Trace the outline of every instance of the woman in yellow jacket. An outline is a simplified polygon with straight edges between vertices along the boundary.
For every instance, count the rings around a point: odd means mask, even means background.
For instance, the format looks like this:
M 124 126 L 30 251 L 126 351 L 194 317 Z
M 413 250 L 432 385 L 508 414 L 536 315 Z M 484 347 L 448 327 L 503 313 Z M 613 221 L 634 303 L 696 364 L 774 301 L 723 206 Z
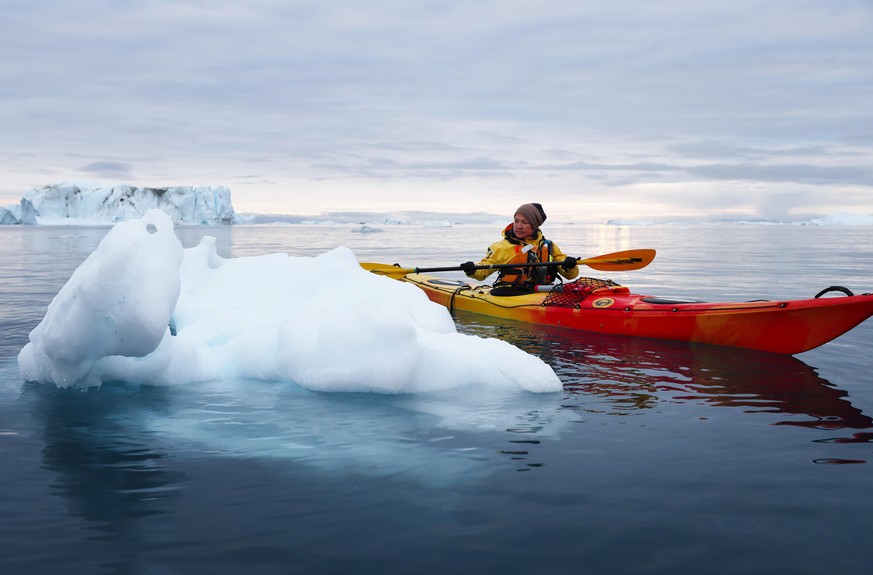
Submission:
M 515 263 L 562 262 L 562 265 L 534 267 L 501 268 L 494 286 L 510 286 L 517 291 L 531 291 L 534 285 L 551 284 L 559 274 L 568 280 L 578 276 L 579 271 L 575 258 L 568 258 L 556 244 L 545 238 L 539 228 L 546 219 L 546 215 L 540 203 L 525 203 L 516 210 L 513 223 L 508 225 L 503 232 L 503 239 L 490 245 L 484 258 L 477 264 L 470 261 L 460 265 L 467 276 L 482 281 L 495 271 L 486 269 L 475 270 L 475 266 Z

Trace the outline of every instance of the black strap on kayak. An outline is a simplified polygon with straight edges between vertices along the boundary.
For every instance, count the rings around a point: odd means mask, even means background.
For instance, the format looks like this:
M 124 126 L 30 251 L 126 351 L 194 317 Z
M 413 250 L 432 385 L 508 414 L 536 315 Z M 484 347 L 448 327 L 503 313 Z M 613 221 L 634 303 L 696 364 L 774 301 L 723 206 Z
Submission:
M 501 283 L 503 284 L 495 284 L 490 291 L 490 295 L 494 296 L 507 297 L 529 294 L 534 292 L 533 286 L 525 286 L 517 284 Z
M 453 291 L 449 299 L 447 307 L 450 314 L 454 314 L 454 304 L 456 296 L 462 291 L 468 290 L 472 288 L 468 284 L 463 286 L 459 287 Z
M 854 293 L 850 290 L 842 286 L 831 286 L 824 289 L 814 296 L 814 298 L 819 298 L 825 294 L 830 292 L 835 291 L 843 293 L 848 296 L 854 296 Z

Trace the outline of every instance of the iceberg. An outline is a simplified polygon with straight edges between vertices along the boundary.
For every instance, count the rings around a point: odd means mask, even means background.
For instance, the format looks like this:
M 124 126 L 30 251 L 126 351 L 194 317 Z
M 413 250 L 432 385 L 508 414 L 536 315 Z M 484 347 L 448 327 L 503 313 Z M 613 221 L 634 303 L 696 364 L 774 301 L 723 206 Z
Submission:
M 0 225 L 9 225 L 13 224 L 20 223 L 20 216 L 17 216 L 13 210 L 9 208 L 0 208 Z
M 844 212 L 838 212 L 825 217 L 810 220 L 808 224 L 817 225 L 873 225 L 873 215 L 866 215 Z
M 31 201 L 26 198 L 22 198 L 19 205 L 4 208 L 0 208 L 0 225 L 11 225 L 16 224 L 33 225 L 37 224 L 37 214 Z
M 110 224 L 142 217 L 150 209 L 158 209 L 168 214 L 175 224 L 212 225 L 217 224 L 234 224 L 235 218 L 230 189 L 222 186 L 193 187 L 189 186 L 157 187 L 137 187 L 129 185 L 108 186 L 78 183 L 62 183 L 31 189 L 24 195 L 19 204 L 0 209 L 0 224 L 55 224 Z
M 432 392 L 470 386 L 541 392 L 561 391 L 562 383 L 548 364 L 504 341 L 459 333 L 449 312 L 414 286 L 364 271 L 350 249 L 341 246 L 316 257 L 293 257 L 283 253 L 225 259 L 216 254 L 215 237 L 205 236 L 199 245 L 185 250 L 177 237 L 169 214 L 152 208 L 143 217 L 116 224 L 58 292 L 18 357 L 19 370 L 24 380 L 77 388 L 97 387 L 110 380 L 161 386 L 231 379 L 293 382 L 308 390 L 395 393 Z

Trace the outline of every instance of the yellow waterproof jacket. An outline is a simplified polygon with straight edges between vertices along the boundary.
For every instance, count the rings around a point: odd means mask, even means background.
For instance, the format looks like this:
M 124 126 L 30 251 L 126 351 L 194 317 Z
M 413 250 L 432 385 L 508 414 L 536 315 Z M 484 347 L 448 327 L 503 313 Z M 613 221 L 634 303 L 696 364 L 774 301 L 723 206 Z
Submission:
M 504 238 L 492 244 L 487 248 L 486 255 L 477 265 L 488 265 L 512 263 L 522 261 L 544 261 L 544 255 L 549 253 L 547 244 L 551 243 L 551 261 L 562 261 L 567 257 L 554 242 L 547 241 L 540 230 L 535 236 L 521 241 L 512 232 L 511 223 L 503 232 Z M 520 278 L 511 270 L 501 269 L 498 278 L 498 282 L 511 282 L 518 281 L 522 283 L 530 281 L 536 277 L 535 268 L 518 268 L 526 272 Z M 578 265 L 568 270 L 560 266 L 541 268 L 546 269 L 554 276 L 555 270 L 566 279 L 575 279 L 579 273 Z M 469 277 L 482 281 L 497 270 L 475 270 Z M 524 252 L 525 247 L 529 245 L 528 251 Z

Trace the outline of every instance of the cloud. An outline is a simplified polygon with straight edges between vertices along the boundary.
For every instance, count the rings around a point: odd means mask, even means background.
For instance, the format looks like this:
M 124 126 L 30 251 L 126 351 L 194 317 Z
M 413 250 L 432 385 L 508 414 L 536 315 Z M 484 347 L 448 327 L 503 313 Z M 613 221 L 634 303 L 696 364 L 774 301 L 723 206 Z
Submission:
M 107 178 L 128 178 L 131 174 L 131 169 L 129 164 L 123 162 L 111 161 L 96 161 L 80 167 L 79 170 L 93 176 Z
M 7 185 L 43 185 L 47 173 L 73 178 L 82 172 L 109 179 L 147 177 L 140 185 L 236 183 L 235 203 L 250 203 L 284 212 L 308 202 L 343 202 L 352 211 L 365 202 L 404 203 L 406 209 L 440 209 L 445 196 L 486 212 L 537 189 L 560 197 L 569 207 L 579 203 L 580 191 L 609 195 L 617 205 L 640 209 L 637 187 L 648 184 L 695 183 L 663 192 L 665 209 L 680 208 L 724 185 L 757 184 L 756 193 L 811 207 L 809 195 L 780 197 L 781 184 L 822 186 L 837 206 L 843 198 L 873 213 L 873 192 L 868 165 L 873 165 L 873 76 L 873 6 L 866 0 L 819 3 L 771 0 L 754 7 L 727 0 L 670 3 L 627 0 L 618 3 L 510 0 L 414 2 L 392 0 L 317 2 L 152 0 L 140 3 L 87 0 L 67 5 L 14 0 L 6 4 L 0 28 L 0 157 L 16 158 L 3 166 Z M 717 201 L 713 209 L 747 208 Z M 845 187 L 863 188 L 849 197 Z
M 709 140 L 711 141 L 685 142 L 669 144 L 664 148 L 688 158 L 714 158 L 761 159 L 785 157 L 803 157 L 812 158 L 839 155 L 861 155 L 857 152 L 841 151 L 835 151 L 821 145 L 786 148 L 770 148 L 746 146 L 730 142 Z
M 741 180 L 759 182 L 789 182 L 819 185 L 848 185 L 873 186 L 873 169 L 868 167 L 850 166 L 777 165 L 739 164 L 711 164 L 687 168 L 688 174 L 714 180 Z

